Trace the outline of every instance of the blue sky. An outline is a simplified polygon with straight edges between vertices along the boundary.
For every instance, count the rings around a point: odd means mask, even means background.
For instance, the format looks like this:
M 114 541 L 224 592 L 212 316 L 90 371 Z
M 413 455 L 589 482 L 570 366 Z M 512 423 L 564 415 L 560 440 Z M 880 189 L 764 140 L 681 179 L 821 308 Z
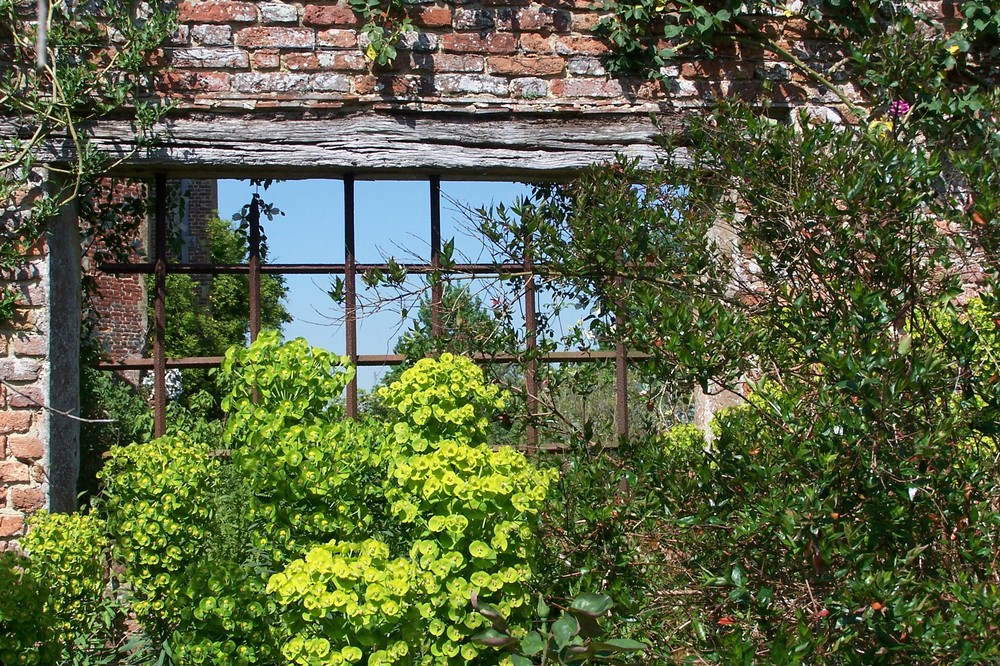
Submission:
M 262 196 L 286 214 L 264 222 L 271 263 L 340 263 L 344 261 L 344 222 L 343 183 L 339 180 L 304 180 L 275 182 Z M 430 187 L 428 181 L 357 181 L 355 185 L 356 235 L 357 260 L 362 263 L 380 262 L 391 256 L 400 261 L 429 261 L 430 207 Z M 286 275 L 289 290 L 287 306 L 294 320 L 283 329 L 286 338 L 304 337 L 313 345 L 344 353 L 343 309 L 327 296 L 332 277 L 320 275 Z M 457 260 L 491 261 L 461 208 L 511 202 L 530 191 L 524 184 L 495 182 L 442 182 L 442 239 L 455 238 Z M 363 312 L 359 324 L 359 354 L 391 353 L 397 335 L 407 328 L 397 303 L 391 303 L 378 312 Z M 248 181 L 219 181 L 219 214 L 226 220 L 248 202 L 254 189 Z M 359 386 L 369 389 L 385 369 L 360 368 Z M 486 289 L 487 283 L 479 283 L 473 290 Z

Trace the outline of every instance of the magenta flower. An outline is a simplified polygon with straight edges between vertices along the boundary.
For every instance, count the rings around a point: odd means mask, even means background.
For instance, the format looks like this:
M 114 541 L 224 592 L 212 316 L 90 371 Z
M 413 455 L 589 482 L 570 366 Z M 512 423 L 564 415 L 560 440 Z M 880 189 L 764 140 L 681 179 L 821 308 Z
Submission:
M 894 117 L 900 117 L 906 115 L 909 111 L 911 107 L 909 103 L 904 100 L 896 100 L 889 106 L 889 114 Z

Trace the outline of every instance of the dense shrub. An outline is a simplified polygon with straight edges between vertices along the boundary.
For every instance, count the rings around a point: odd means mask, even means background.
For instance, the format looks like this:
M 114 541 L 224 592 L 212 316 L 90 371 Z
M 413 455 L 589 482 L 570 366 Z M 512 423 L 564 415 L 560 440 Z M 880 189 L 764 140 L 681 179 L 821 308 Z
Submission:
M 353 371 L 344 360 L 297 340 L 283 345 L 275 334 L 263 334 L 249 349 L 231 349 L 219 377 L 229 390 L 223 402 L 229 417 L 223 441 L 199 441 L 196 435 L 171 435 L 149 443 L 114 449 L 105 470 L 105 509 L 115 560 L 121 563 L 130 605 L 149 637 L 168 646 L 177 664 L 471 663 L 495 663 L 498 655 L 469 639 L 490 622 L 472 607 L 473 595 L 492 602 L 516 623 L 527 614 L 537 516 L 555 473 L 536 469 L 523 455 L 507 447 L 491 448 L 488 434 L 492 412 L 503 408 L 505 395 L 487 384 L 473 362 L 447 354 L 418 362 L 380 396 L 394 416 L 385 422 L 345 420 L 341 394 Z
M 53 514 L 43 511 L 31 517 L 28 533 L 20 542 L 27 556 L 10 552 L 0 555 L 0 589 L 4 590 L 0 604 L 0 664 L 109 663 L 116 649 L 115 639 L 118 617 L 116 603 L 106 594 L 108 541 L 104 521 L 92 514 Z

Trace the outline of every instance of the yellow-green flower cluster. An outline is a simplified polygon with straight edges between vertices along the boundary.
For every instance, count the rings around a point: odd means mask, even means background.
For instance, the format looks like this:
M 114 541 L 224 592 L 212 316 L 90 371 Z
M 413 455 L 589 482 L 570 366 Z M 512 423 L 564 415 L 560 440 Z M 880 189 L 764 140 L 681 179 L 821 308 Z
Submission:
M 27 535 L 21 541 L 21 546 L 29 555 L 31 573 L 48 588 L 49 593 L 41 611 L 47 615 L 56 633 L 55 639 L 68 646 L 88 627 L 98 610 L 105 590 L 104 564 L 108 543 L 104 521 L 92 514 L 53 514 L 43 511 L 32 517 Z
M 182 585 L 181 573 L 205 548 L 205 528 L 212 517 L 211 488 L 217 475 L 219 464 L 206 443 L 192 441 L 182 436 L 171 436 L 148 443 L 112 449 L 110 458 L 101 475 L 104 480 L 108 499 L 105 509 L 109 530 L 115 537 L 112 550 L 115 560 L 124 567 L 124 574 L 134 596 L 133 610 L 144 625 L 159 632 L 167 632 L 176 621 L 176 601 Z

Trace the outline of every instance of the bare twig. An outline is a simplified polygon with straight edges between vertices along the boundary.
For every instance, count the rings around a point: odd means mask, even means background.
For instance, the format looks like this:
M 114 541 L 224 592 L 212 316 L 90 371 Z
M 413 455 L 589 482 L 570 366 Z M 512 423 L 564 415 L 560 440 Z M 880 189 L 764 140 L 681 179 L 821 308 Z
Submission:
M 88 419 L 77 416 L 67 411 L 58 410 L 39 401 L 27 394 L 21 391 L 16 387 L 4 380 L 0 379 L 0 383 L 9 390 L 15 393 L 38 406 L 40 408 L 50 413 L 83 423 L 113 423 L 118 422 L 114 419 Z

